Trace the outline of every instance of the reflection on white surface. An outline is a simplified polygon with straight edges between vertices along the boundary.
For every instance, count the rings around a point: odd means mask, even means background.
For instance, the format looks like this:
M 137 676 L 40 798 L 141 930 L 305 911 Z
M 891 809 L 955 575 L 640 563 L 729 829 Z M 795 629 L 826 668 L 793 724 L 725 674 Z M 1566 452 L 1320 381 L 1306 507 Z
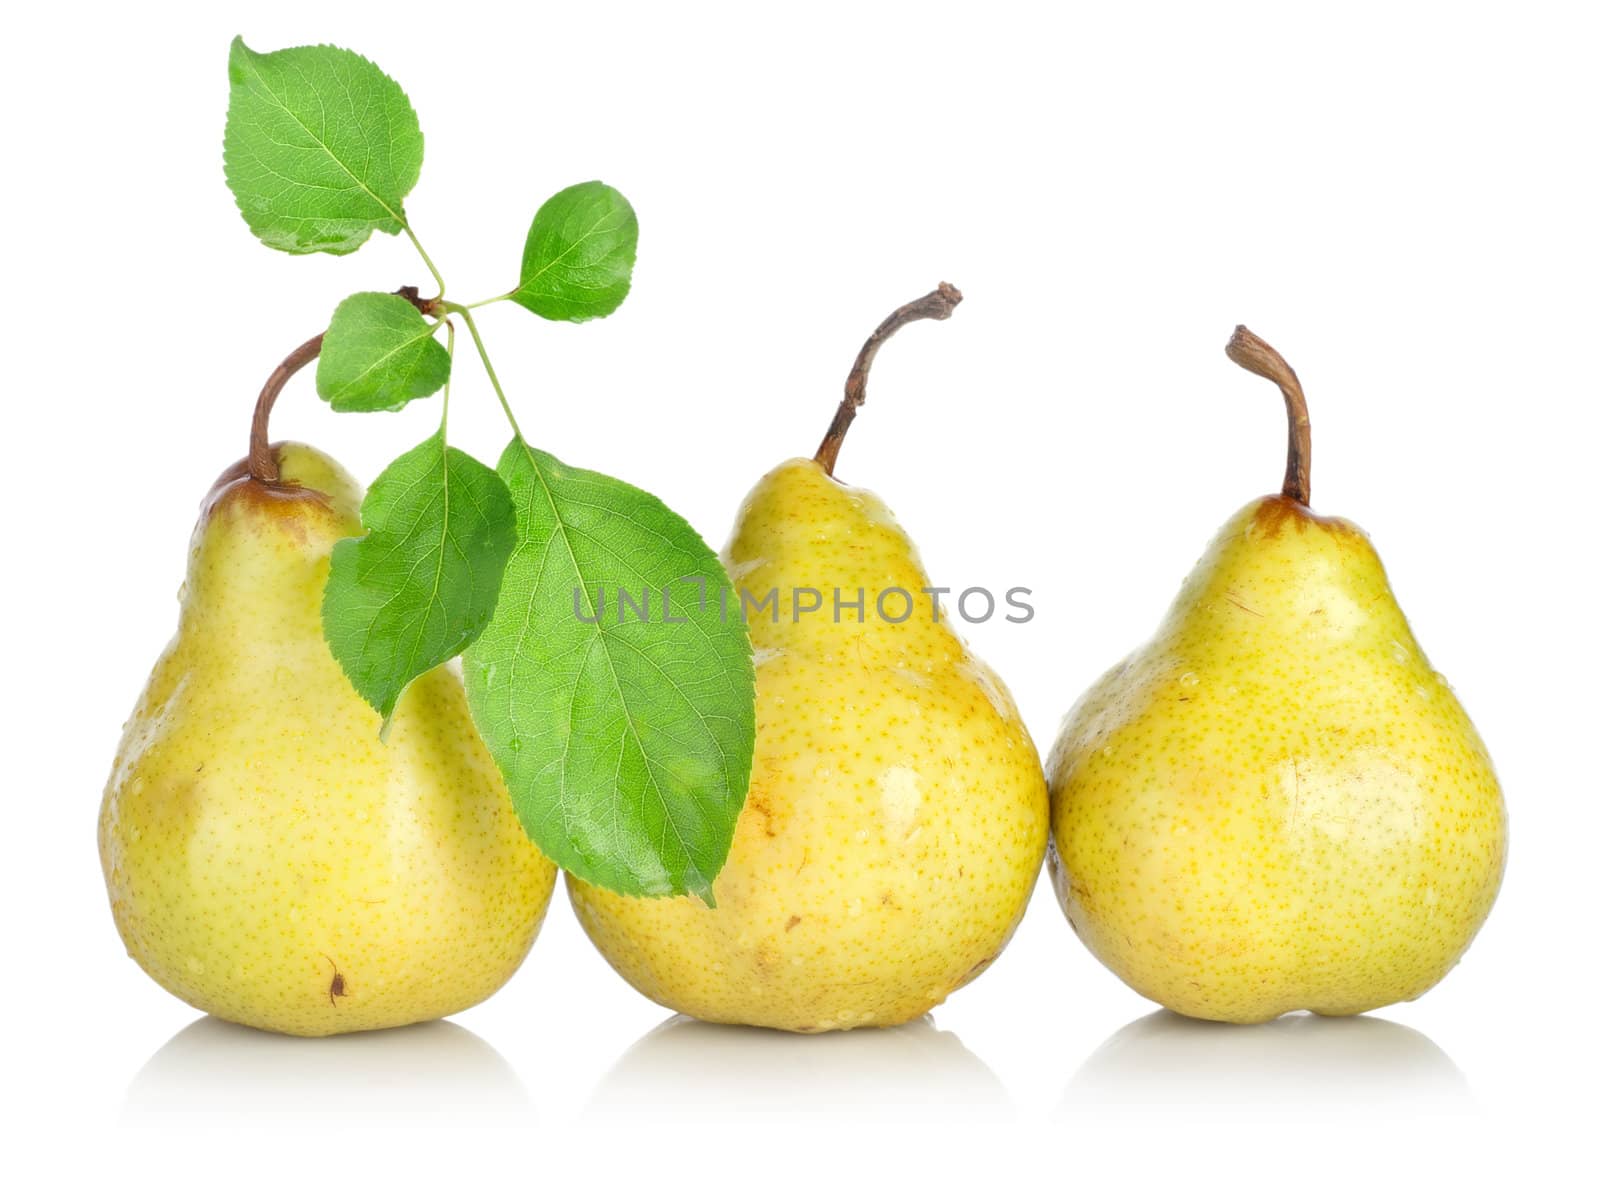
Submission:
M 526 1123 L 532 1118 L 529 1097 L 514 1070 L 487 1042 L 458 1025 L 442 1020 L 396 1029 L 309 1039 L 267 1033 L 205 1017 L 187 1026 L 159 1049 L 132 1080 L 124 1106 L 125 1122 L 162 1121 L 172 1115 L 230 1120 L 239 1117 L 296 1117 L 337 1113 L 342 1119 L 410 1115 L 478 1124 L 501 1117 Z
M 890 1029 L 865 1029 L 809 1035 L 711 1024 L 676 1015 L 635 1043 L 606 1075 L 591 1098 L 586 1115 L 599 1118 L 646 1111 L 655 1118 L 699 1121 L 707 1115 L 761 1117 L 777 1113 L 852 1113 L 891 1119 L 912 1119 L 933 1109 L 1005 1116 L 1011 1103 L 999 1079 L 952 1033 L 938 1030 L 929 1017 Z
M 1372 1017 L 1326 1018 L 1301 1013 L 1256 1026 L 1238 1026 L 1194 1020 L 1161 1010 L 1125 1026 L 1096 1050 L 1071 1079 L 1064 1105 L 1075 1112 L 1181 1109 L 1200 1119 L 1250 1112 L 1292 1117 L 1322 1113 L 1443 1114 L 1476 1111 L 1467 1082 L 1450 1058 L 1426 1036 L 1402 1024 Z

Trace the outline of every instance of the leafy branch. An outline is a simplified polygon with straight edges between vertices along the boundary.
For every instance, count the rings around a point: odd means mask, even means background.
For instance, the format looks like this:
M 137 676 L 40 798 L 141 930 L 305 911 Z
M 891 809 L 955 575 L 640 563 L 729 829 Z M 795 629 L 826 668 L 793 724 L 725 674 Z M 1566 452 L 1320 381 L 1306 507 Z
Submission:
M 745 624 L 705 603 L 708 591 L 731 588 L 719 561 L 689 525 L 656 497 L 618 479 L 568 466 L 527 442 L 474 319 L 474 309 L 507 300 L 546 320 L 573 323 L 611 315 L 629 294 L 637 244 L 637 216 L 621 192 L 597 181 L 565 187 L 537 208 L 525 240 L 515 288 L 470 305 L 455 302 L 405 214 L 404 201 L 420 175 L 423 141 L 416 115 L 400 86 L 364 57 L 327 45 L 257 53 L 236 38 L 229 55 L 230 103 L 224 141 L 225 176 L 250 230 L 268 246 L 290 253 L 350 254 L 377 232 L 407 236 L 439 290 L 427 300 L 414 288 L 356 292 L 337 305 L 325 332 L 299 346 L 271 375 L 254 412 L 249 467 L 256 479 L 275 482 L 279 470 L 266 433 L 273 404 L 292 374 L 319 356 L 315 389 L 336 412 L 394 411 L 443 391 L 438 430 L 379 473 L 362 506 L 363 535 L 335 546 L 324 595 L 323 628 L 329 648 L 358 692 L 389 721 L 409 682 L 461 654 L 474 719 L 503 774 L 522 824 L 550 858 L 583 878 L 628 894 L 699 894 L 709 902 L 745 795 L 754 743 L 753 669 Z M 513 435 L 494 470 L 449 443 L 448 424 L 456 319 L 465 327 Z M 605 623 L 605 589 L 624 588 L 690 615 L 677 620 Z

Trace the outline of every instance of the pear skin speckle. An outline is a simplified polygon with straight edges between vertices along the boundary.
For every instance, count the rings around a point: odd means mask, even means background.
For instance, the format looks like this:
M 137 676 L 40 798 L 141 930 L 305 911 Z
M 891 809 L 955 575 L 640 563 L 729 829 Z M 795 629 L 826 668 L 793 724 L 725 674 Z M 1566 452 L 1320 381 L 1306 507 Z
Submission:
M 758 597 L 779 588 L 778 618 L 750 610 L 757 661 L 757 739 L 752 781 L 726 866 L 715 882 L 715 910 L 695 898 L 623 898 L 569 877 L 568 886 L 581 923 L 603 955 L 633 986 L 658 1003 L 702 1019 L 807 1032 L 902 1023 L 925 1013 L 988 966 L 1010 938 L 1037 878 L 1048 832 L 1048 796 L 1036 751 L 1003 684 L 965 648 L 946 617 L 935 625 L 923 588 L 929 583 L 914 550 L 886 507 L 870 493 L 840 485 L 811 460 L 792 460 L 767 475 L 748 497 L 724 554 L 734 585 Z M 873 600 L 881 588 L 905 587 L 918 600 L 918 615 L 899 624 L 880 618 Z M 794 618 L 791 588 L 822 589 L 825 611 Z M 851 608 L 833 622 L 833 588 L 848 602 L 863 588 L 868 602 L 861 620 Z M 897 619 L 905 606 L 896 596 L 885 607 Z
M 471 722 L 460 679 L 446 666 L 416 679 L 400 701 L 387 741 L 379 741 L 380 717 L 357 695 L 326 647 L 320 628 L 321 597 L 333 543 L 359 533 L 359 487 L 336 464 L 309 448 L 286 444 L 279 452 L 284 478 L 301 486 L 270 488 L 226 474 L 208 500 L 193 541 L 178 634 L 162 655 L 123 735 L 101 807 L 98 843 L 116 924 L 131 956 L 161 985 L 190 1004 L 223 1019 L 268 1030 L 310 1036 L 402 1025 L 449 1015 L 486 999 L 510 977 L 534 941 L 554 887 L 555 868 L 524 835 L 497 770 Z
M 1068 919 L 1090 950 L 1140 994 L 1188 1016 L 1239 1023 L 1261 1022 L 1296 1009 L 1343 1016 L 1418 997 L 1438 982 L 1461 957 L 1488 914 L 1504 871 L 1506 811 L 1488 754 L 1450 688 L 1427 662 L 1390 590 L 1382 565 L 1363 532 L 1346 522 L 1317 516 L 1280 496 L 1248 504 L 1225 525 L 1188 578 L 1154 639 L 1095 683 L 1066 718 L 1048 764 L 1052 805 L 1051 876 Z

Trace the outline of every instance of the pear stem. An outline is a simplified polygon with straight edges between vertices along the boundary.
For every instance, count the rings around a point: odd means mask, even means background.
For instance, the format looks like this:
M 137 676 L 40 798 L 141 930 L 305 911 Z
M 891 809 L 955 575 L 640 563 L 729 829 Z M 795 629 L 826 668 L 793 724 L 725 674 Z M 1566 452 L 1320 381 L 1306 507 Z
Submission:
M 247 463 L 250 477 L 261 483 L 275 483 L 279 481 L 279 467 L 270 445 L 268 427 L 271 412 L 278 395 L 295 373 L 318 356 L 325 334 L 319 333 L 299 346 L 274 369 L 260 392 L 253 414 Z
M 250 477 L 260 483 L 275 484 L 280 480 L 279 467 L 271 448 L 268 432 L 269 421 L 274 404 L 286 384 L 300 369 L 319 356 L 325 332 L 308 339 L 289 354 L 271 373 L 258 396 L 252 419 L 247 466 Z M 439 299 L 422 300 L 415 286 L 406 285 L 393 293 L 403 297 L 425 315 L 438 313 Z
M 947 282 L 941 282 L 935 290 L 898 308 L 879 325 L 864 343 L 846 380 L 843 398 L 814 457 L 827 473 L 832 477 L 841 445 L 858 409 L 865 401 L 867 378 L 881 345 L 907 324 L 923 319 L 946 320 L 963 298 L 959 290 Z
M 1304 506 L 1310 505 L 1311 427 L 1305 396 L 1295 372 L 1274 348 L 1240 324 L 1235 330 L 1226 348 L 1227 355 L 1237 365 L 1276 384 L 1282 392 L 1288 415 L 1288 442 L 1286 468 L 1282 489 L 1285 497 Z

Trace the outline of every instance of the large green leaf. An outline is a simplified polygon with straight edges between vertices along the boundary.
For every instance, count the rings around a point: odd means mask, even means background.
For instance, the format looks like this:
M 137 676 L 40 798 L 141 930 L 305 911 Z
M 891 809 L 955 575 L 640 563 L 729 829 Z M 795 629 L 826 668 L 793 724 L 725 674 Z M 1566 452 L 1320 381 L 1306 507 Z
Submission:
M 698 894 L 710 902 L 712 882 L 726 859 L 748 784 L 754 743 L 754 683 L 749 638 L 736 604 L 725 620 L 717 598 L 731 590 L 717 557 L 685 521 L 653 496 L 614 478 L 573 468 L 515 438 L 498 464 L 516 509 L 517 539 L 493 619 L 465 656 L 467 691 L 476 722 L 501 769 L 525 828 L 547 855 L 578 877 L 627 895 Z M 650 620 L 619 610 L 618 588 L 650 604 Z
M 403 201 L 419 177 L 424 143 L 415 112 L 401 88 L 370 61 L 350 51 L 322 44 L 257 54 L 236 37 L 229 54 L 230 99 L 224 137 L 224 164 L 227 181 L 252 232 L 270 247 L 292 253 L 352 253 L 376 230 L 394 234 L 405 228 Z

